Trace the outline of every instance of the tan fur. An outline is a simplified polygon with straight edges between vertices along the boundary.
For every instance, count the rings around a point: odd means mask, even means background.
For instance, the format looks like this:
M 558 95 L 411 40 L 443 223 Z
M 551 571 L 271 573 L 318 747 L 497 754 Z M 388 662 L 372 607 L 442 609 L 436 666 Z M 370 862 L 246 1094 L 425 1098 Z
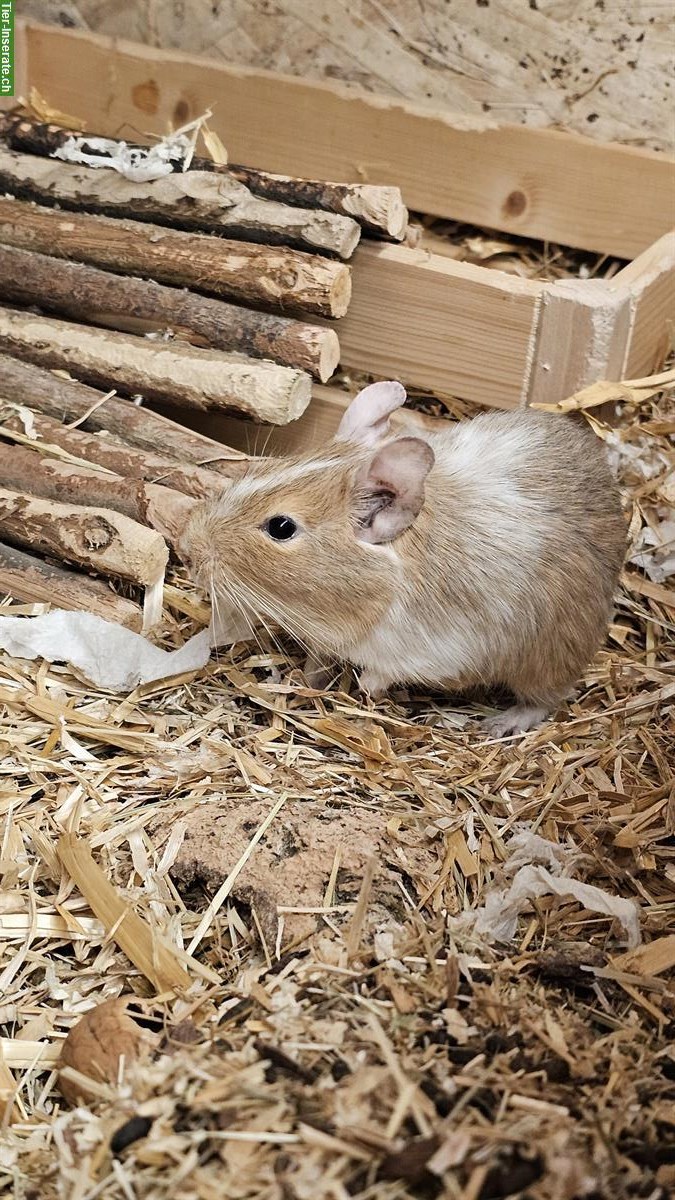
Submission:
M 204 505 L 191 520 L 182 539 L 186 557 L 221 601 L 243 603 L 248 615 L 277 622 L 322 658 L 343 658 L 362 668 L 362 684 L 375 694 L 395 683 L 412 682 L 453 688 L 496 683 L 508 685 L 528 712 L 542 714 L 564 697 L 595 653 L 604 636 L 624 554 L 626 533 L 617 490 L 595 434 L 576 420 L 526 412 L 480 415 L 470 422 L 443 425 L 436 434 L 423 433 L 436 458 L 424 484 L 424 504 L 409 528 L 389 544 L 371 545 L 359 538 L 360 482 L 374 453 L 373 447 L 334 443 L 323 456 L 253 463 L 241 481 L 234 481 L 216 504 Z M 260 526 L 273 514 L 290 515 L 304 530 L 288 543 L 273 543 Z
M 229 606 L 233 597 L 245 603 L 251 618 L 259 616 L 277 623 L 324 657 L 349 658 L 349 649 L 381 619 L 392 601 L 398 573 L 388 550 L 358 542 L 354 537 L 348 512 L 357 472 L 365 457 L 341 446 L 337 464 L 285 484 L 282 476 L 293 468 L 312 467 L 317 461 L 316 453 L 284 460 L 267 460 L 253 464 L 240 483 L 244 486 L 254 479 L 261 484 L 260 490 L 252 493 L 232 484 L 219 501 L 198 506 L 181 539 L 182 551 L 204 587 L 213 584 Z M 259 526 L 276 514 L 291 514 L 306 530 L 305 536 L 287 543 L 273 544 Z

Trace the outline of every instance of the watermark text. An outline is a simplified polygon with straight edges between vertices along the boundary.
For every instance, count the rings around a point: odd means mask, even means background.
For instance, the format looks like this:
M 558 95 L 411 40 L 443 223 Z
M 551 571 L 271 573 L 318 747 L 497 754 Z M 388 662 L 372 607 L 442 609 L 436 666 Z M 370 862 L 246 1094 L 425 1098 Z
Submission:
M 14 96 L 14 0 L 0 0 L 0 96 Z

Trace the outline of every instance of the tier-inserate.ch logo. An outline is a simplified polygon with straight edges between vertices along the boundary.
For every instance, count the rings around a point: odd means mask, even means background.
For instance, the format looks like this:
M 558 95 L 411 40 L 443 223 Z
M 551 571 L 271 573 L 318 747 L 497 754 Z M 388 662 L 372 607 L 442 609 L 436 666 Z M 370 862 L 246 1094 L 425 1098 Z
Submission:
M 0 0 L 0 96 L 14 96 L 14 0 Z

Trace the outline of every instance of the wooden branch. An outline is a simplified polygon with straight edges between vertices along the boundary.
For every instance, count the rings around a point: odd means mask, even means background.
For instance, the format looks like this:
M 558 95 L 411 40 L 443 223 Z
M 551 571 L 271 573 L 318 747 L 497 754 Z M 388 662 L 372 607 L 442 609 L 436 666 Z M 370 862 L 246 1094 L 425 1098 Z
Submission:
M 142 279 L 119 276 L 84 264 L 67 262 L 46 255 L 5 246 L 0 258 L 0 288 L 5 301 L 37 306 L 79 320 L 134 332 L 170 330 L 197 344 L 271 360 L 286 366 L 307 371 L 325 382 L 333 373 L 339 361 L 339 342 L 333 330 L 249 310 Z
M 147 505 L 142 482 L 129 480 L 120 488 L 120 477 L 106 471 L 83 468 L 41 455 L 28 448 L 0 443 L 0 476 L 3 486 L 12 490 L 73 505 L 110 509 L 142 524 L 147 524 Z
M 138 127 L 137 89 L 145 80 L 153 80 L 153 114 L 142 116 L 143 128 L 160 135 L 171 125 L 179 92 L 193 116 L 211 107 L 219 115 L 214 126 L 225 140 L 232 159 L 309 178 L 368 179 L 400 186 L 406 203 L 414 210 L 627 258 L 640 254 L 672 226 L 673 165 L 669 156 L 634 146 L 610 145 L 554 129 L 497 124 L 488 116 L 477 124 L 441 108 L 368 93 L 353 86 L 295 78 L 147 46 L 139 47 L 87 32 L 27 26 L 24 39 L 33 82 L 54 106 L 67 111 L 77 107 L 90 127 L 115 137 L 123 127 Z
M 132 601 L 118 595 L 103 581 L 65 569 L 5 544 L 0 544 L 0 592 L 27 603 L 48 603 L 57 608 L 89 612 L 137 631 L 142 628 L 142 613 L 140 607 Z
M 101 431 L 121 440 L 120 449 L 127 450 L 129 445 L 151 456 L 159 445 L 165 455 L 149 459 L 149 471 L 154 471 L 156 463 L 163 471 L 165 462 L 181 470 L 188 464 L 208 464 L 208 477 L 214 472 L 224 477 L 240 475 L 247 468 L 248 456 L 151 411 L 103 393 L 74 380 L 0 353 L 0 397 L 10 396 L 15 403 L 24 405 L 58 421 L 81 422 L 83 429 L 94 432 Z M 118 466 L 108 458 L 91 459 L 114 470 L 119 470 Z M 195 477 L 202 482 L 210 495 L 210 481 L 200 476 Z M 178 488 L 179 475 L 173 474 L 171 484 Z M 124 475 L 134 473 L 120 470 Z
M 196 157 L 191 160 L 190 169 L 209 171 L 234 177 L 257 196 L 290 205 L 325 210 L 353 217 L 367 233 L 377 237 L 385 236 L 400 242 L 405 235 L 409 217 L 398 187 L 368 184 L 338 183 L 293 178 L 286 175 L 273 174 L 250 167 L 232 163 L 222 166 L 205 157 Z M 83 131 L 37 121 L 21 113 L 9 112 L 0 117 L 0 136 L 12 150 L 49 158 L 71 139 L 85 137 Z M 174 169 L 181 170 L 181 165 L 177 162 Z
M 98 435 L 71 428 L 39 412 L 31 411 L 29 418 L 22 418 L 18 405 L 0 402 L 0 436 L 24 445 L 40 454 L 53 455 L 60 450 L 64 451 L 63 460 L 68 461 L 74 458 L 95 466 L 101 466 L 118 476 L 158 484 L 197 499 L 220 495 L 226 485 L 224 477 L 213 471 L 189 464 L 179 464 L 149 452 L 140 450 Z M 26 419 L 31 423 L 32 439 L 26 436 Z
M 194 290 L 247 304 L 267 306 L 289 313 L 306 313 L 332 318 L 345 316 L 351 296 L 351 276 L 349 267 L 343 263 L 283 247 L 270 247 L 171 230 L 155 225 L 42 207 L 0 196 L 0 243 L 111 269 L 118 273 L 149 277 L 168 284 L 189 286 Z
M 4 486 L 14 491 L 67 504 L 115 511 L 138 523 L 155 529 L 173 547 L 197 501 L 167 487 L 123 477 L 108 471 L 65 462 L 24 447 L 0 443 L 0 477 Z
M 168 561 L 168 551 L 164 540 L 155 530 L 151 530 L 116 512 L 96 507 L 82 507 L 37 498 L 26 493 L 0 487 L 0 538 L 11 543 L 111 576 L 149 587 L 161 580 Z
M 0 311 L 0 349 L 46 367 L 70 370 L 86 381 L 106 387 L 117 386 L 131 394 L 142 394 L 145 398 L 204 411 L 215 409 L 236 411 L 256 420 L 282 424 L 294 419 L 305 409 L 311 397 L 311 382 L 307 374 L 274 364 L 170 342 L 153 341 L 135 336 L 101 330 L 2 307 Z
M 360 239 L 360 225 L 350 217 L 316 210 L 296 208 L 256 197 L 234 178 L 201 171 L 174 173 L 148 183 L 129 180 L 113 170 L 101 170 L 12 151 L 2 146 L 0 150 L 0 191 L 44 204 L 58 204 L 64 208 L 130 218 L 191 230 L 224 233 L 231 238 L 277 245 L 290 245 L 300 249 L 331 254 L 348 260 Z
M 379 238 L 384 237 L 397 241 L 403 240 L 408 226 L 408 212 L 398 187 L 369 184 L 326 182 L 293 178 L 285 175 L 273 174 L 238 164 L 230 164 L 228 168 L 223 168 L 200 157 L 198 164 L 201 169 L 220 172 L 227 170 L 253 193 L 262 197 L 292 205 L 297 204 L 310 208 L 317 208 L 348 215 L 357 220 L 364 232 Z

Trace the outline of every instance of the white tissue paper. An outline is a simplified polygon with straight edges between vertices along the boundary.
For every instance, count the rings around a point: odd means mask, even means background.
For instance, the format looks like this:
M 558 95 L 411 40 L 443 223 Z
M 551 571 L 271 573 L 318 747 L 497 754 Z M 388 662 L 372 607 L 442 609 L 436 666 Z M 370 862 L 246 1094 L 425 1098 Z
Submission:
M 494 889 L 488 892 L 484 905 L 455 919 L 465 928 L 470 925 L 474 933 L 490 941 L 509 942 L 516 936 L 518 917 L 532 899 L 546 895 L 556 895 L 575 899 L 587 910 L 604 914 L 615 918 L 624 930 L 628 946 L 632 948 L 640 943 L 639 910 L 634 902 L 611 894 L 598 887 L 573 878 L 570 873 L 576 860 L 581 857 L 576 848 L 551 842 L 527 830 L 520 830 L 508 842 L 510 856 L 503 866 L 504 875 L 513 877 L 507 887 Z
M 629 561 L 644 570 L 652 581 L 662 584 L 675 574 L 675 518 L 667 516 L 661 520 L 655 519 L 653 526 L 644 526 L 638 535 Z
M 204 667 L 210 657 L 210 638 L 208 629 L 203 630 L 175 651 L 166 651 L 154 645 L 139 634 L 89 613 L 57 610 L 37 617 L 0 617 L 0 649 L 18 658 L 31 659 L 41 657 L 51 662 L 64 662 L 76 667 L 95 686 L 114 692 L 129 692 L 139 685 L 164 679 Z
M 93 168 L 113 169 L 126 178 L 137 183 L 150 182 L 164 177 L 174 172 L 174 164 L 182 164 L 192 155 L 193 145 L 184 134 L 174 134 L 148 148 L 130 147 L 125 143 L 101 137 L 85 136 L 72 136 L 53 153 L 52 157 Z

